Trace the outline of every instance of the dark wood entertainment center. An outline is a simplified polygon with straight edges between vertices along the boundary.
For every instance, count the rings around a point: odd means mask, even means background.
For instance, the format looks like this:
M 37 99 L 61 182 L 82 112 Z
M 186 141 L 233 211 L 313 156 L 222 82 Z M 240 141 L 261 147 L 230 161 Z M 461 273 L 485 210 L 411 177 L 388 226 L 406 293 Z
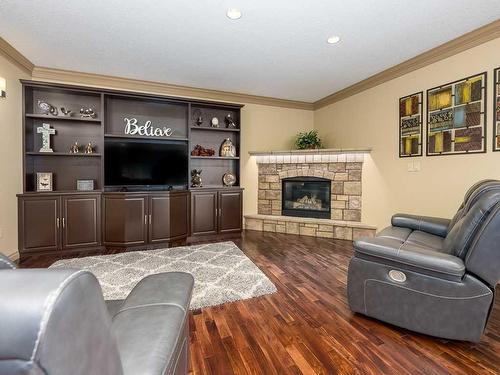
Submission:
M 170 245 L 200 238 L 222 238 L 239 234 L 242 229 L 242 198 L 243 190 L 240 186 L 240 112 L 242 105 L 236 104 L 185 99 L 124 91 L 22 80 L 23 88 L 23 193 L 18 195 L 19 251 L 22 258 L 32 255 L 49 254 L 65 254 L 77 251 L 97 252 L 106 248 L 132 248 L 143 249 Z M 130 188 L 105 185 L 105 148 L 106 140 L 126 140 L 151 139 L 187 144 L 187 180 L 184 185 L 173 188 Z M 124 134 L 124 119 L 134 117 L 141 125 L 150 120 L 153 126 L 170 128 L 172 134 L 155 136 Z M 39 152 L 43 137 L 36 131 L 44 122 L 57 132 L 51 136 L 52 152 Z M 53 173 L 53 191 L 37 191 L 36 175 L 42 173 Z M 219 156 L 219 147 L 228 137 L 237 149 L 237 156 Z M 191 156 L 191 151 L 198 144 L 216 151 L 215 156 Z M 203 187 L 190 187 L 190 176 L 193 169 L 202 170 Z M 76 141 L 82 147 L 91 142 L 93 146 L 93 153 L 70 153 L 70 148 Z M 77 191 L 77 180 L 93 180 L 94 190 Z M 227 171 L 233 173 L 237 182 L 232 186 L 224 186 L 222 178 Z M 47 114 L 37 105 L 41 100 L 58 109 L 57 113 Z M 96 115 L 82 118 L 79 112 L 82 107 L 92 108 Z M 230 114 L 236 128 L 228 128 L 223 120 Z M 72 109 L 73 113 L 68 116 L 60 112 L 61 107 Z M 211 120 L 218 117 L 219 127 L 211 127 Z

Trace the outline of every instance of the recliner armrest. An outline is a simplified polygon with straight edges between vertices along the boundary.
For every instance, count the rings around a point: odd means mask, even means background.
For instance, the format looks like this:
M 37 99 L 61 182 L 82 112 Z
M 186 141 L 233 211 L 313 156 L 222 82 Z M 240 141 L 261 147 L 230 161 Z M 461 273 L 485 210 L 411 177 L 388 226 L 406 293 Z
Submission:
M 135 374 L 160 374 L 188 373 L 178 369 L 187 365 L 187 359 L 183 357 L 183 353 L 187 353 L 187 344 L 189 339 L 188 324 L 188 313 L 194 282 L 192 275 L 181 272 L 172 272 L 150 275 L 143 279 L 137 284 L 112 318 L 112 326 L 117 342 L 118 348 L 122 361 L 124 375 Z
M 417 272 L 444 279 L 455 281 L 460 281 L 465 273 L 465 266 L 461 258 L 451 255 L 434 251 L 419 245 L 403 243 L 397 240 L 386 238 L 363 238 L 355 241 L 354 245 L 357 256 L 377 262 Z
M 414 230 L 418 230 L 443 237 L 447 237 L 446 236 L 448 232 L 448 227 L 450 223 L 450 219 L 443 218 L 422 216 L 416 215 L 398 213 L 392 216 L 391 222 L 392 226 L 408 228 Z

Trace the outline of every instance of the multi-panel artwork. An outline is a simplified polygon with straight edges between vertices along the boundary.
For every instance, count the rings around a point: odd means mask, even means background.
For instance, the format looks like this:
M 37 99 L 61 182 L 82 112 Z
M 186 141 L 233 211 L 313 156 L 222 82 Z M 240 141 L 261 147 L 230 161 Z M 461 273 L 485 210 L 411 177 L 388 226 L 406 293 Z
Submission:
M 427 155 L 439 155 L 486 152 L 486 81 L 487 77 L 486 72 L 427 90 Z
M 423 92 L 420 92 L 400 98 L 399 103 L 399 156 L 403 157 L 422 156 L 422 106 Z
M 494 107 L 493 105 L 494 110 L 493 127 L 494 127 L 493 132 L 493 151 L 500 151 L 500 67 L 494 70 L 494 97 L 493 95 L 494 103 Z

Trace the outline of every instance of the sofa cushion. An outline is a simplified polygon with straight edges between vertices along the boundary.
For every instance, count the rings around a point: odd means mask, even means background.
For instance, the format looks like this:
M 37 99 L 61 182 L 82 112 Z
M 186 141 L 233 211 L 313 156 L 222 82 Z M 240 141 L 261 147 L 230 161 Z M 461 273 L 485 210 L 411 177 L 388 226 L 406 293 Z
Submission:
M 406 240 L 410 234 L 411 234 L 412 230 L 408 228 L 390 226 L 386 228 L 385 228 L 376 235 L 376 237 L 380 237 L 392 239 L 402 242 L 406 241 Z
M 475 236 L 481 226 L 491 211 L 500 200 L 500 191 L 496 190 L 492 190 L 483 194 L 481 197 L 453 227 L 443 242 L 443 249 L 446 253 L 453 254 L 463 259 L 464 259 Z
M 408 243 L 417 245 L 421 245 L 436 251 L 442 251 L 443 247 L 443 241 L 444 241 L 443 237 L 437 235 L 433 235 L 422 231 L 415 230 L 409 235 L 406 241 Z

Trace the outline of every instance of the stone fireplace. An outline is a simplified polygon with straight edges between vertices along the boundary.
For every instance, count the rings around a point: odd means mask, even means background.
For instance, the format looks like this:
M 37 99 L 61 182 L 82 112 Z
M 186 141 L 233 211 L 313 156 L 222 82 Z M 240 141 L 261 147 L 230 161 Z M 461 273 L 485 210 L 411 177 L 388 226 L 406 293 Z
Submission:
M 362 168 L 365 154 L 370 150 L 315 150 L 253 153 L 256 157 L 258 166 L 258 215 L 245 215 L 245 224 L 248 229 L 346 239 L 351 239 L 366 235 L 373 235 L 376 228 L 361 223 L 362 197 Z

